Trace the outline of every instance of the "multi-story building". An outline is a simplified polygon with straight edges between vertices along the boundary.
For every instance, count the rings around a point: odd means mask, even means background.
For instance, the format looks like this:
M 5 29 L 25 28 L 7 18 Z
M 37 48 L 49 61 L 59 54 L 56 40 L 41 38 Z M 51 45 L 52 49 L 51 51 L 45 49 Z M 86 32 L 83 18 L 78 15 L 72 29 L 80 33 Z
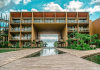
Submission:
M 58 34 L 58 38 L 59 46 L 64 47 L 68 45 L 69 44 L 65 41 L 69 38 L 67 36 L 71 33 L 76 30 L 78 30 L 78 32 L 84 34 L 84 33 L 92 35 L 93 31 L 92 33 L 91 22 L 93 22 L 89 20 L 89 13 L 87 12 L 10 12 L 10 16 L 9 31 L 9 36 L 8 41 L 10 41 L 13 45 L 17 42 L 19 42 L 20 47 L 21 47 L 26 44 L 27 46 L 30 41 L 36 41 L 37 44 L 39 43 L 40 39 L 40 34 Z M 38 45 L 35 45 L 36 48 Z M 33 46 L 32 43 L 31 46 Z M 63 43 L 64 42 L 66 43 Z
M 100 18 L 97 19 L 92 22 L 92 28 L 93 34 L 98 34 L 99 36 L 98 38 L 100 39 L 100 31 L 99 32 L 100 28 Z

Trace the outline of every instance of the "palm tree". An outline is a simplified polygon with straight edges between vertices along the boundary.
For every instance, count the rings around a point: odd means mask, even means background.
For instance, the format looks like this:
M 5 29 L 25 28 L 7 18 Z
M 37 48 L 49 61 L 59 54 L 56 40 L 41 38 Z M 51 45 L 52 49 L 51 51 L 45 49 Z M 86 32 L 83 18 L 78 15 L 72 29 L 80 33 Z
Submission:
M 56 40 L 54 43 L 54 47 L 57 47 L 58 46 L 58 42 Z
M 46 48 L 46 45 L 48 45 L 46 42 L 42 44 L 45 45 Z

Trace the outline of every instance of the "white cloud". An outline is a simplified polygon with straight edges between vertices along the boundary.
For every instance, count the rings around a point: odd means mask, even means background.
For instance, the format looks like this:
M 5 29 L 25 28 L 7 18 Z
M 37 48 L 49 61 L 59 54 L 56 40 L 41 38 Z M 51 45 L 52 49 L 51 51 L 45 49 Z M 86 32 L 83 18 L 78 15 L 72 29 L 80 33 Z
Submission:
M 23 0 L 11 0 L 16 4 L 21 4 L 19 3 Z
M 1 8 L 8 5 L 9 4 L 11 0 L 0 0 L 0 8 Z
M 87 8 L 86 11 L 89 11 L 91 14 L 95 12 L 100 12 L 100 6 L 96 6 L 98 5 L 94 6 L 94 8 Z
M 83 6 L 83 2 L 75 1 L 71 1 L 70 0 L 69 5 L 65 4 L 67 10 L 68 9 L 71 11 L 85 11 L 80 8 Z
M 99 2 L 100 2 L 100 0 L 91 0 L 91 3 L 89 4 L 93 4 Z
M 58 11 L 62 12 L 69 11 L 85 11 L 85 10 L 80 8 L 83 6 L 83 2 L 75 1 L 71 1 L 70 0 L 69 5 L 66 3 L 64 4 L 65 8 L 63 9 L 64 8 L 60 7 L 60 5 L 56 4 L 53 2 L 48 3 L 43 5 L 43 7 L 44 5 L 43 10 L 48 11 Z
M 33 12 L 37 12 L 39 11 L 33 8 L 30 10 Z
M 31 0 L 23 0 L 24 5 L 25 5 L 29 2 L 31 2 Z
M 50 11 L 66 11 L 66 9 L 61 8 L 60 5 L 53 3 L 55 2 L 52 2 L 48 3 L 43 5 L 43 7 L 44 5 L 43 10 Z
M 92 9 L 92 7 L 88 7 L 82 8 L 84 5 L 84 3 L 83 2 L 75 1 L 70 1 L 69 4 L 69 6 L 66 2 L 64 5 L 65 8 L 64 9 L 58 4 L 53 3 L 55 2 L 49 2 L 51 3 L 44 4 L 43 10 L 46 11 L 58 11 L 63 12 L 61 11 L 66 12 L 64 11 L 68 12 L 70 11 L 71 12 L 90 12 L 91 14 L 96 12 L 100 12 L 100 6 L 98 5 L 99 6 L 95 5 Z
M 28 10 L 24 9 L 20 10 L 23 12 L 28 12 Z
M 10 9 L 10 12 L 18 12 L 16 10 Z
M 0 8 L 2 8 L 2 7 L 12 4 L 9 2 L 13 1 L 12 2 L 17 5 L 18 3 L 19 5 L 21 1 L 23 1 L 24 6 L 25 5 L 30 2 L 31 2 L 31 0 L 0 0 Z

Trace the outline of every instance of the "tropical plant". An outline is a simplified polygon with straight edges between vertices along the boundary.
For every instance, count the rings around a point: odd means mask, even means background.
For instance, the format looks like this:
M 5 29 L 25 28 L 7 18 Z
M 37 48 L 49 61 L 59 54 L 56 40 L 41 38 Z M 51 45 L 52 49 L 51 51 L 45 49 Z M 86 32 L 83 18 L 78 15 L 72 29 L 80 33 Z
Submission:
M 30 43 L 35 44 L 37 43 L 34 41 L 32 42 L 31 40 Z M 33 47 L 34 49 L 34 46 Z M 31 46 L 31 48 L 32 48 L 32 47 Z
M 93 36 L 88 34 L 83 34 L 79 33 L 76 31 L 74 32 L 69 35 L 68 36 L 68 40 L 65 41 L 68 41 L 68 45 L 69 44 L 67 48 L 70 49 L 83 50 L 91 50 L 95 48 L 91 47 L 90 47 L 89 43 L 95 44 L 96 43 L 96 39 L 94 39 L 98 36 L 95 34 Z M 76 41 L 74 40 L 73 39 L 74 38 L 75 40 L 76 38 Z M 72 38 L 71 37 L 73 36 L 73 38 Z M 99 39 L 98 42 L 99 44 Z M 90 41 L 91 39 L 91 43 Z
M 46 45 L 48 45 L 46 42 L 42 44 L 45 45 L 46 48 Z
M 41 41 L 40 46 L 41 48 L 43 45 L 43 41 Z
M 54 43 L 54 47 L 57 47 L 58 46 L 58 42 L 56 40 Z

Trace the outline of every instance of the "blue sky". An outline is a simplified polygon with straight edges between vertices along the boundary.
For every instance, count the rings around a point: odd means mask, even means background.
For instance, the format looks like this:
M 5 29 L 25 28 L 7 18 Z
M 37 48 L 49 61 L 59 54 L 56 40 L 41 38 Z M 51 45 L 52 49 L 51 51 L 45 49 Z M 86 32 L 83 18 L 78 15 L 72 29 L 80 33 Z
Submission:
M 3 19 L 6 13 L 7 14 L 9 18 L 9 12 L 19 12 L 23 11 L 21 12 L 34 11 L 32 12 L 39 11 L 46 11 L 53 12 L 51 11 L 55 12 L 53 11 L 57 12 L 55 11 L 64 12 L 88 12 L 93 15 L 90 16 L 90 20 L 94 21 L 95 20 L 99 18 L 100 16 L 100 0 L 0 0 L 0 13 L 3 13 Z M 48 42 L 50 45 L 47 46 L 53 46 L 53 42 L 52 45 L 50 43 L 52 42 Z M 47 40 L 50 41 L 50 40 L 51 39 Z
M 69 11 L 74 12 L 72 11 L 76 12 L 75 11 L 79 12 L 83 12 L 85 11 L 90 13 L 91 14 L 92 14 L 90 17 L 91 20 L 93 21 L 100 17 L 100 0 L 0 0 L 0 14 L 1 12 L 4 13 L 3 15 L 5 15 L 6 12 L 9 16 L 9 12 L 12 11 L 10 12 L 14 11 L 12 12 L 16 11 L 20 12 L 18 11 L 25 11 L 23 12 L 30 11 L 62 11 L 66 12 Z

